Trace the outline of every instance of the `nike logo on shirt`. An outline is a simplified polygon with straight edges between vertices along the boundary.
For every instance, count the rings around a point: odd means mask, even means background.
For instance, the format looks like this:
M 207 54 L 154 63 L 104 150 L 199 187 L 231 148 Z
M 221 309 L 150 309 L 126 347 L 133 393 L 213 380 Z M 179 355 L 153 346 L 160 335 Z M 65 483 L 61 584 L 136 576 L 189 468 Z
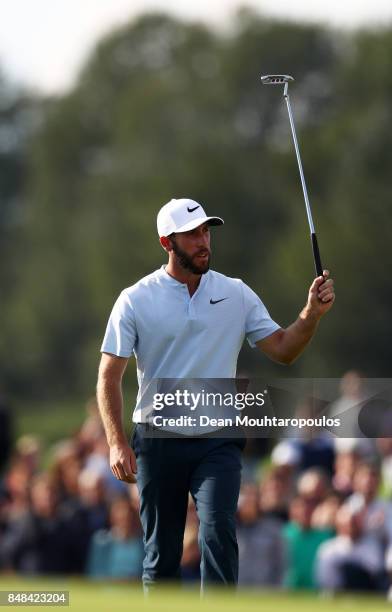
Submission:
M 217 299 L 219 300 L 214 300 L 210 299 L 210 304 L 216 304 L 229 298 L 226 297 L 225 298 Z
M 198 208 L 199 208 L 199 205 L 193 208 L 191 208 L 187 207 L 188 212 L 190 213 L 194 211 Z

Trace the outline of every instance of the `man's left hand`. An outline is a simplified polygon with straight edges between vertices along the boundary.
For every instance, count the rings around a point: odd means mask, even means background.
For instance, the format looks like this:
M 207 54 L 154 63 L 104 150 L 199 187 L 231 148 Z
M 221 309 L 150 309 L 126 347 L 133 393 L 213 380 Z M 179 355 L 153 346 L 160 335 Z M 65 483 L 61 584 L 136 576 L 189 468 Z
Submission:
M 334 286 L 334 282 L 329 276 L 329 270 L 323 270 L 323 277 L 319 276 L 313 282 L 309 290 L 307 307 L 308 313 L 320 319 L 324 314 L 330 310 L 335 300 Z

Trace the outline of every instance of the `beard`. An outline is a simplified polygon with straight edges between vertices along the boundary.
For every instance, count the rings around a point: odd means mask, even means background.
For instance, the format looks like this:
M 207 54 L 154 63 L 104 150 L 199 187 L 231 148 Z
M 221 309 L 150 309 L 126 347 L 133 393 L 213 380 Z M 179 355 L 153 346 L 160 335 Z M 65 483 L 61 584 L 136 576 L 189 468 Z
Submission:
M 210 264 L 210 254 L 207 260 L 201 265 L 197 265 L 194 260 L 200 252 L 192 256 L 190 256 L 178 247 L 177 243 L 172 238 L 172 244 L 173 250 L 181 267 L 192 272 L 194 274 L 205 274 L 209 270 Z M 203 252 L 207 251 L 205 249 Z

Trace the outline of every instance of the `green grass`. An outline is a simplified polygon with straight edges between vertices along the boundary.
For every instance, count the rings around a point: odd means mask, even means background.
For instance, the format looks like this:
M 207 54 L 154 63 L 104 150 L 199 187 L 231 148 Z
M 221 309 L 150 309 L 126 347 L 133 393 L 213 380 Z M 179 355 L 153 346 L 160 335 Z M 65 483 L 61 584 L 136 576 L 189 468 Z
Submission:
M 51 401 L 46 400 L 40 403 L 36 402 L 30 403 L 17 403 L 13 411 L 14 423 L 14 436 L 15 440 L 21 436 L 28 434 L 36 436 L 41 442 L 43 454 L 43 468 L 46 467 L 50 454 L 50 447 L 60 440 L 71 437 L 78 431 L 86 418 L 86 402 L 84 398 L 65 400 L 55 399 Z M 131 415 L 133 411 L 133 394 L 127 391 L 124 395 L 124 422 L 127 435 L 131 434 Z
M 140 585 L 90 582 L 78 579 L 24 579 L 0 576 L 0 590 L 70 590 L 70 604 L 69 609 L 73 612 L 84 612 L 89 609 L 95 612 L 137 612 L 141 610 L 145 612 L 192 612 L 198 610 L 205 612 L 236 612 L 240 611 L 259 612 L 314 612 L 315 608 L 320 612 L 353 612 L 364 610 L 375 612 L 390 610 L 390 606 L 383 597 L 365 595 L 361 596 L 346 595 L 333 598 L 328 598 L 313 594 L 304 594 L 272 593 L 268 591 L 241 592 L 237 594 L 225 592 L 214 592 L 201 601 L 197 590 L 189 591 L 171 588 L 162 589 L 146 601 L 143 597 Z M 18 610 L 31 609 L 31 606 L 17 606 Z M 41 606 L 35 606 L 35 609 L 46 609 Z
M 71 436 L 78 430 L 86 416 L 86 411 L 83 402 L 54 400 L 53 402 L 46 401 L 42 403 L 22 404 L 17 406 L 14 412 L 15 420 L 15 431 L 16 437 L 27 434 L 37 435 L 45 447 L 61 439 Z

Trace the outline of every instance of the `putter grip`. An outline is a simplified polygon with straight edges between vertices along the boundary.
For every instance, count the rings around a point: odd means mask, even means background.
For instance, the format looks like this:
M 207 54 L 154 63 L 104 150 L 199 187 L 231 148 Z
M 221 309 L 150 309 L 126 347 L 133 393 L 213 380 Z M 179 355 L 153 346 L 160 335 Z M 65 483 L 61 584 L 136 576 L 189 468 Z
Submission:
M 317 239 L 317 237 L 315 233 L 311 233 L 311 237 L 313 253 L 316 272 L 318 277 L 323 275 L 323 269 L 321 261 L 319 249 Z

